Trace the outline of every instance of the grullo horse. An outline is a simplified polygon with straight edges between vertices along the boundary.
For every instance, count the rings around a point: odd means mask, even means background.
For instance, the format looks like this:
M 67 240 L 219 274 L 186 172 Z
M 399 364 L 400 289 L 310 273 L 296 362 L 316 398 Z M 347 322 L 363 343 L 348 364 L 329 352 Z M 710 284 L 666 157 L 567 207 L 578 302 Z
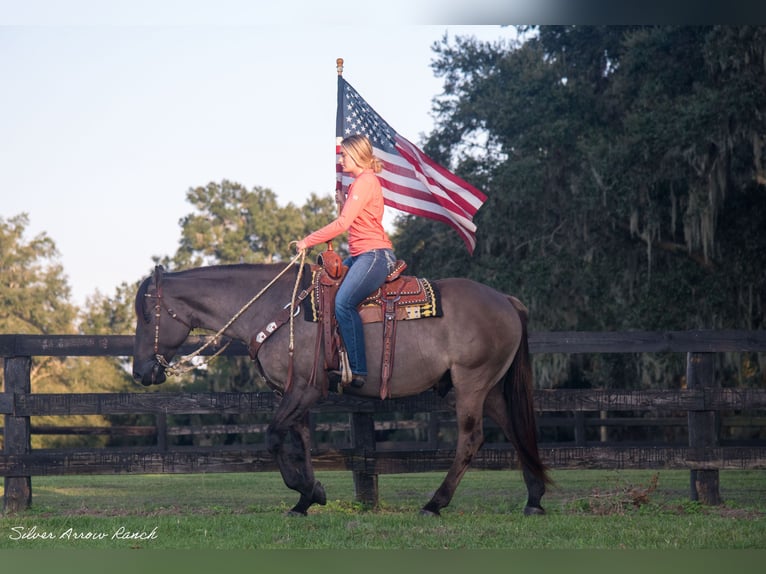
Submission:
M 433 281 L 440 293 L 443 316 L 399 322 L 396 333 L 396 356 L 389 386 L 391 398 L 413 395 L 433 389 L 454 389 L 458 435 L 455 458 L 440 486 L 421 512 L 437 516 L 450 502 L 459 483 L 483 441 L 483 416 L 493 419 L 516 448 L 528 494 L 524 514 L 544 514 L 541 502 L 549 477 L 539 455 L 532 395 L 532 373 L 528 347 L 527 310 L 518 300 L 485 285 L 461 277 Z M 140 284 L 135 303 L 137 318 L 133 364 L 134 378 L 146 386 L 164 382 L 168 365 L 193 328 L 220 331 L 236 314 L 241 313 L 225 330 L 223 335 L 246 343 L 292 301 L 296 279 L 289 274 L 279 275 L 279 264 L 236 265 L 203 267 L 165 274 L 160 266 Z M 325 489 L 315 477 L 311 461 L 307 411 L 322 398 L 327 375 L 320 369 L 314 384 L 310 384 L 318 326 L 297 316 L 292 329 L 282 328 L 269 337 L 256 355 L 260 370 L 272 388 L 283 392 L 292 361 L 292 382 L 282 397 L 267 431 L 267 445 L 276 458 L 285 485 L 301 494 L 291 513 L 305 515 L 312 504 L 326 504 Z M 382 329 L 380 322 L 364 326 L 369 372 L 366 385 L 359 389 L 349 387 L 343 392 L 373 399 L 379 396 Z M 255 303 L 243 310 L 243 304 L 270 282 L 274 282 Z M 287 350 L 292 330 L 295 351 L 290 361 Z M 303 273 L 305 287 L 309 271 Z

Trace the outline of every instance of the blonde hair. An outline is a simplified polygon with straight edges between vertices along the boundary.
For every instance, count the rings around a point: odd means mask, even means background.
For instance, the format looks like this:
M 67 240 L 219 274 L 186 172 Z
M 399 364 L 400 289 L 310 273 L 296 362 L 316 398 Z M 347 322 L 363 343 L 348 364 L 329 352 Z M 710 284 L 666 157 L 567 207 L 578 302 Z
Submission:
M 381 173 L 383 166 L 382 161 L 374 155 L 371 143 L 367 136 L 360 134 L 356 134 L 343 139 L 340 146 L 349 154 L 356 164 L 363 168 L 368 168 L 372 169 L 374 173 Z

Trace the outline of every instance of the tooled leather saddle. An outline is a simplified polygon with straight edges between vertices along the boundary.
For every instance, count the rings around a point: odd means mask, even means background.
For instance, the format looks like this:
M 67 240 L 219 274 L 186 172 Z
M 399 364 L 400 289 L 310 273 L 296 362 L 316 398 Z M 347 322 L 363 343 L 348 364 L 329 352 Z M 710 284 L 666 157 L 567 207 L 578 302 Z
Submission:
M 437 287 L 427 279 L 403 275 L 406 265 L 404 261 L 399 260 L 382 285 L 359 305 L 358 309 L 363 323 L 383 322 L 380 399 L 390 397 L 390 381 L 393 370 L 395 354 L 396 328 L 399 321 L 442 316 L 441 303 Z M 328 249 L 322 253 L 311 267 L 312 276 L 310 289 L 304 290 L 298 297 L 301 303 L 308 298 L 304 311 L 304 319 L 318 323 L 315 349 L 314 365 L 310 379 L 311 385 L 316 383 L 320 360 L 326 370 L 342 370 L 345 352 L 334 312 L 335 297 L 348 269 L 338 254 L 332 250 L 332 245 L 328 242 Z M 289 318 L 289 314 L 286 320 L 272 322 L 254 336 L 250 344 L 250 355 L 254 359 L 261 344 Z M 326 385 L 322 392 L 326 395 L 329 389 Z

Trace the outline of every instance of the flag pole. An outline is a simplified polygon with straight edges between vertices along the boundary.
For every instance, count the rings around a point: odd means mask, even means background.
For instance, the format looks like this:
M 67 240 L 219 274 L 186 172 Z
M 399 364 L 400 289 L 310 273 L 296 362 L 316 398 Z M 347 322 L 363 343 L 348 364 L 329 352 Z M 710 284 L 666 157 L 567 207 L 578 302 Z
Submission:
M 336 67 L 338 79 L 338 95 L 337 93 L 338 103 L 336 113 L 336 179 L 335 200 L 338 211 L 340 213 L 345 202 L 343 195 L 342 184 L 342 168 L 340 164 L 342 135 L 341 131 L 342 121 L 342 78 L 344 58 L 336 58 Z

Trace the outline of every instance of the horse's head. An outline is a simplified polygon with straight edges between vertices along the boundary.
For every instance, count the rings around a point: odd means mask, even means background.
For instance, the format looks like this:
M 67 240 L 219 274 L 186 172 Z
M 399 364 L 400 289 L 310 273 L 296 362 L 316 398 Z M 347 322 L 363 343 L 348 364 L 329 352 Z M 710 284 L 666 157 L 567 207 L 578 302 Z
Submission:
M 154 276 L 145 279 L 141 284 L 136 295 L 135 308 L 137 318 L 134 344 L 133 367 L 133 378 L 145 386 L 163 383 L 166 379 L 164 364 L 168 364 L 191 331 L 187 323 L 179 319 L 169 305 L 173 298 L 166 290 L 163 281 L 163 270 L 161 266 L 156 266 Z

